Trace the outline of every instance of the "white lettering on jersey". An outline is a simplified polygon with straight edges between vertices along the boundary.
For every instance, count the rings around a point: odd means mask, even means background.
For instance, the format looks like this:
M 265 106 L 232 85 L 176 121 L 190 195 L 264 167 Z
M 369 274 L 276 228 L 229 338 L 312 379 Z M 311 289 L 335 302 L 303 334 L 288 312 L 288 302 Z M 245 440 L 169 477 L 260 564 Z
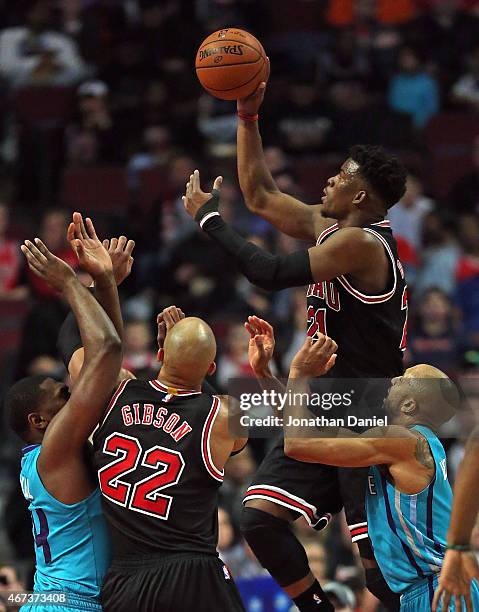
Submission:
M 369 493 L 372 495 L 377 495 L 376 487 L 374 479 L 374 476 L 370 475 L 368 477 L 368 481 Z
M 444 480 L 447 480 L 448 476 L 447 470 L 447 466 L 446 459 L 444 459 L 440 461 L 440 466 L 442 470 L 444 476 Z
M 20 482 L 22 491 L 24 496 L 26 500 L 30 500 L 29 501 L 33 499 L 33 497 L 30 492 L 29 482 L 28 479 L 23 476 L 20 476 Z

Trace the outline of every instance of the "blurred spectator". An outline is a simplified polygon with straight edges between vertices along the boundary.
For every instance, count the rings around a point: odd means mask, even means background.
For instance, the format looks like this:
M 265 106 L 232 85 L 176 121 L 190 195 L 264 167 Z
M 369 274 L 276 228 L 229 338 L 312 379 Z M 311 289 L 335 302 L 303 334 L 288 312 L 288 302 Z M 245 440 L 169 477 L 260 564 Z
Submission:
M 312 536 L 310 533 L 308 538 L 302 541 L 307 557 L 310 569 L 312 573 L 321 585 L 327 580 L 328 575 L 327 552 L 324 545 L 314 531 Z
M 399 236 L 406 241 L 416 253 L 421 246 L 422 224 L 425 215 L 433 210 L 434 206 L 434 201 L 425 196 L 424 193 L 422 182 L 418 177 L 410 173 L 407 179 L 407 185 L 406 192 L 402 200 L 391 208 L 388 213 L 388 217 L 391 223 L 391 226 L 396 238 Z
M 242 500 L 251 481 L 257 466 L 253 456 L 251 444 L 248 444 L 241 452 L 231 457 L 228 461 L 225 467 L 225 477 L 223 485 L 219 493 L 221 504 L 227 509 L 236 525 L 239 524 L 242 507 Z
M 439 111 L 439 93 L 437 83 L 424 69 L 419 52 L 411 47 L 403 47 L 400 52 L 398 63 L 398 73 L 391 79 L 389 90 L 389 104 L 394 111 L 405 113 L 411 116 L 416 127 L 422 129 L 431 116 Z
M 471 110 L 476 112 L 479 111 L 479 43 L 473 51 L 469 59 L 469 71 L 459 78 L 452 88 L 452 98 L 454 102 L 458 103 Z
M 473 167 L 471 171 L 467 173 L 455 183 L 450 192 L 448 199 L 453 212 L 456 213 L 479 213 L 479 133 L 473 142 L 472 157 Z
M 26 25 L 8 28 L 0 34 L 0 70 L 10 83 L 16 85 L 34 84 L 51 85 L 65 85 L 73 83 L 81 79 L 86 74 L 86 68 L 78 53 L 76 45 L 72 39 L 68 36 L 50 29 L 51 21 L 51 3 L 47 0 L 38 0 L 33 2 L 26 16 Z
M 409 40 L 423 50 L 427 62 L 437 73 L 442 83 L 443 88 L 447 88 L 457 79 L 457 74 L 462 68 L 463 59 L 477 43 L 478 27 L 479 22 L 476 18 L 462 9 L 460 0 L 427 0 L 425 4 L 427 8 L 411 27 L 408 36 Z
M 461 310 L 465 349 L 479 349 L 479 218 L 475 215 L 465 215 L 459 219 L 459 235 L 464 252 L 457 265 L 456 274 L 457 287 L 456 292 L 456 302 Z
M 26 298 L 28 291 L 25 286 L 20 285 L 20 273 L 23 262 L 19 244 L 15 241 L 8 238 L 8 231 L 10 211 L 6 205 L 0 202 L 0 299 L 7 300 L 14 300 Z
M 143 141 L 144 151 L 136 154 L 132 157 L 128 164 L 127 170 L 128 174 L 128 184 L 130 189 L 138 189 L 139 185 L 139 173 L 143 170 L 150 169 L 156 167 L 163 167 L 172 159 L 173 151 L 171 144 L 171 133 L 169 128 L 164 125 L 151 125 L 144 130 Z
M 139 378 L 145 379 L 157 374 L 159 367 L 156 353 L 152 348 L 154 344 L 154 339 L 150 325 L 145 321 L 139 320 L 127 322 L 124 329 L 123 351 L 124 349 L 123 367 L 132 372 Z
M 228 387 L 228 382 L 230 378 L 252 377 L 253 373 L 249 364 L 247 352 L 249 335 L 245 329 L 243 323 L 238 322 L 231 325 L 227 333 L 225 341 L 225 346 L 226 352 L 217 360 L 217 380 L 222 389 L 226 390 Z
M 20 580 L 14 565 L 0 565 L 0 612 L 12 612 L 19 609 L 20 606 L 11 605 L 11 603 L 6 600 L 11 593 L 20 592 L 24 592 L 26 588 L 24 583 Z M 2 604 L 4 600 L 6 605 Z
M 428 363 L 446 372 L 449 376 L 453 376 L 457 371 L 459 366 L 459 351 L 458 332 L 454 310 L 450 299 L 442 290 L 431 288 L 423 294 L 416 306 L 417 316 L 410 326 L 411 332 L 408 338 L 408 359 L 412 365 L 423 363 Z
M 371 7 L 371 12 L 380 22 L 388 24 L 398 24 L 406 22 L 413 18 L 415 14 L 415 5 L 414 0 L 396 0 L 392 2 L 389 0 L 379 0 L 375 2 L 360 0 L 356 3 L 355 0 L 329 0 L 328 13 L 327 11 L 328 20 L 332 25 L 341 26 L 348 26 L 355 20 L 355 3 L 369 4 Z
M 108 89 L 105 83 L 101 81 L 87 81 L 78 88 L 78 119 L 67 129 L 67 140 L 68 158 L 71 163 L 82 165 L 90 165 L 94 163 L 104 164 L 122 161 L 122 148 L 118 131 L 115 126 L 111 115 L 108 103 Z
M 421 253 L 421 267 L 418 272 L 415 284 L 415 295 L 420 296 L 428 289 L 437 287 L 450 296 L 455 288 L 455 273 L 460 254 L 460 250 L 445 222 L 438 213 L 430 212 L 423 219 L 423 226 L 422 239 L 423 249 Z
M 234 578 L 250 578 L 265 574 L 265 570 L 261 566 L 256 559 L 250 549 L 244 541 L 236 536 L 228 511 L 224 508 L 220 506 L 218 510 L 218 543 L 217 547 L 220 558 L 229 568 Z
M 28 376 L 43 375 L 48 376 L 59 381 L 63 381 L 66 375 L 65 368 L 61 360 L 51 355 L 39 355 L 31 361 L 28 367 Z

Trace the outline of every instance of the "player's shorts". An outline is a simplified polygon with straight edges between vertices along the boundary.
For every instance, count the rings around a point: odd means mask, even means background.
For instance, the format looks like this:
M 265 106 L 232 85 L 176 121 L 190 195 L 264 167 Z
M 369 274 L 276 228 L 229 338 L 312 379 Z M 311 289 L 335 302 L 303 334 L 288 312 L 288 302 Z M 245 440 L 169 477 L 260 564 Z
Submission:
M 369 468 L 343 468 L 297 461 L 284 455 L 283 437 L 280 437 L 261 463 L 245 496 L 243 502 L 255 499 L 263 499 L 280 505 L 290 510 L 295 517 L 303 516 L 312 528 L 319 530 L 324 529 L 328 524 L 332 516 L 344 508 L 352 540 L 360 545 L 361 557 L 374 558 L 368 534 L 365 504 L 365 499 Z
M 20 609 L 21 612 L 102 612 L 103 609 L 99 602 L 94 600 L 94 599 L 71 594 L 67 594 L 67 603 L 58 604 L 54 603 L 29 605 L 22 606 Z
M 144 557 L 114 559 L 104 581 L 102 591 L 102 604 L 105 612 L 179 612 L 193 611 L 198 612 L 244 612 L 245 610 L 236 586 L 228 569 L 222 561 L 214 554 L 181 553 Z
M 423 612 L 431 609 L 433 598 L 438 585 L 438 576 L 431 576 L 421 581 L 401 596 L 400 612 Z M 474 611 L 479 610 L 479 588 L 475 580 L 471 586 L 471 592 L 472 608 Z M 455 605 L 454 598 L 452 598 L 449 608 L 447 612 L 459 612 Z M 440 604 L 438 610 L 441 612 L 446 612 Z M 466 608 L 464 602 L 463 603 L 461 612 L 465 612 Z

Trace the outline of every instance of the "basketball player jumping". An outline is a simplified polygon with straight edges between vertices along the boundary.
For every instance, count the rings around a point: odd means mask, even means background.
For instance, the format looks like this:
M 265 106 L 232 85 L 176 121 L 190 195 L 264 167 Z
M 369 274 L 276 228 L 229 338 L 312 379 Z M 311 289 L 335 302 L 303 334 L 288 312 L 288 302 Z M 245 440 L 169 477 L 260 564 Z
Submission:
M 21 485 L 32 515 L 36 556 L 35 590 L 43 596 L 56 595 L 56 599 L 45 599 L 45 604 L 30 607 L 39 612 L 50 610 L 102 611 L 99 596 L 102 581 L 110 561 L 110 547 L 107 529 L 101 510 L 101 497 L 85 458 L 85 445 L 114 389 L 120 369 L 122 355 L 120 338 L 111 320 L 121 321 L 120 306 L 110 258 L 104 249 L 89 266 L 80 258 L 81 266 L 94 277 L 98 297 L 104 308 L 77 279 L 73 270 L 64 262 L 53 255 L 40 240 L 36 239 L 34 244 L 28 240 L 22 248 L 32 271 L 61 293 L 71 306 L 79 326 L 84 348 L 84 363 L 71 395 L 65 385 L 46 376 L 34 376 L 23 379 L 12 386 L 7 395 L 6 406 L 11 428 L 28 444 L 23 450 Z M 23 610 L 31 610 L 28 604 Z
M 442 372 L 430 365 L 418 365 L 407 370 L 403 376 L 394 378 L 385 401 L 385 407 L 389 425 L 358 434 L 343 428 L 324 428 L 313 432 L 303 426 L 285 425 L 284 449 L 287 456 L 300 461 L 350 467 L 370 467 L 366 498 L 368 525 L 376 559 L 391 589 L 401 595 L 401 612 L 421 612 L 432 609 L 434 591 L 445 556 L 466 552 L 478 504 L 462 498 L 463 504 L 472 509 L 462 537 L 458 510 L 447 539 L 467 543 L 460 546 L 450 545 L 447 553 L 446 534 L 451 514 L 452 492 L 448 481 L 445 451 L 435 432 L 454 415 L 459 405 L 459 393 L 453 382 Z M 301 397 L 308 393 L 308 381 L 303 377 L 309 366 L 309 378 L 317 374 L 314 369 L 314 354 L 326 339 L 322 336 L 315 344 L 308 337 L 291 363 L 288 390 L 292 396 Z M 268 365 L 274 349 L 274 332 L 267 322 L 251 317 L 248 326 L 253 343 L 259 337 L 260 367 L 262 377 L 269 371 Z M 474 582 L 456 594 L 450 608 L 451 593 L 444 587 L 445 597 L 440 609 L 472 612 L 479 608 L 479 587 Z M 293 407 L 286 404 L 283 423 L 305 423 L 313 415 L 301 403 Z M 454 582 L 462 586 L 462 572 L 453 573 Z M 464 569 L 477 567 L 477 563 L 465 558 Z M 467 497 L 474 500 L 478 497 L 471 494 L 472 486 L 467 489 Z
M 240 183 L 248 208 L 290 236 L 316 242 L 316 246 L 285 256 L 276 256 L 247 241 L 224 222 L 218 210 L 221 176 L 216 179 L 212 193 L 202 193 L 197 170 L 189 179 L 184 200 L 186 209 L 208 235 L 236 259 L 241 270 L 252 283 L 268 290 L 308 285 L 308 336 L 326 333 L 338 342 L 341 350 L 329 376 L 337 378 L 393 377 L 403 373 L 402 352 L 405 347 L 407 308 L 406 286 L 394 239 L 385 216 L 388 210 L 405 192 L 406 171 L 398 161 L 376 146 L 355 146 L 336 175 L 328 180 L 321 205 L 309 206 L 279 191 L 265 163 L 257 119 L 265 88 L 264 82 L 253 97 L 238 102 L 238 164 Z M 333 610 L 310 570 L 304 549 L 290 529 L 290 523 L 303 515 L 313 527 L 324 527 L 323 515 L 336 513 L 344 506 L 353 541 L 358 543 L 365 568 L 368 588 L 392 610 L 399 610 L 399 599 L 387 586 L 375 562 L 368 536 L 364 505 L 366 470 L 347 470 L 299 463 L 284 455 L 283 443 L 280 438 L 260 467 L 246 496 L 242 522 L 243 534 L 260 561 L 294 601 L 300 610 Z M 318 596 L 323 601 L 321 608 L 316 603 Z

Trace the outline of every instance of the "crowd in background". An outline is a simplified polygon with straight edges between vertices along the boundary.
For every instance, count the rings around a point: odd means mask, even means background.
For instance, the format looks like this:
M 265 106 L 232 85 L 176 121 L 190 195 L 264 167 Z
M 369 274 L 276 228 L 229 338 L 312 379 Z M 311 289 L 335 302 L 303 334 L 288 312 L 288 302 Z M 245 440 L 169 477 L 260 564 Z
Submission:
M 66 375 L 56 349 L 56 336 L 67 309 L 58 297 L 24 267 L 18 241 L 39 235 L 53 252 L 75 265 L 64 236 L 72 208 L 87 194 L 98 170 L 108 168 L 112 177 L 124 177 L 128 197 L 125 205 L 102 206 L 90 199 L 82 210 L 91 212 L 104 238 L 123 233 L 137 242 L 132 276 L 120 287 L 125 321 L 125 366 L 141 377 L 156 375 L 155 313 L 172 303 L 189 314 L 203 317 L 212 325 L 219 341 L 218 368 L 213 384 L 225 391 L 229 377 L 250 375 L 244 317 L 254 313 L 272 322 L 276 333 L 276 372 L 283 374 L 304 337 L 306 321 L 305 292 L 302 288 L 270 293 L 254 288 L 184 212 L 181 199 L 188 176 L 198 166 L 205 182 L 223 173 L 221 212 L 244 235 L 275 252 L 287 253 L 303 246 L 247 212 L 239 188 L 235 169 L 236 119 L 234 103 L 217 100 L 203 92 L 194 74 L 194 55 L 201 40 L 212 31 L 230 25 L 245 28 L 260 38 L 270 57 L 272 71 L 260 120 L 268 165 L 280 189 L 313 204 L 321 194 L 311 189 L 316 162 L 334 171 L 354 143 L 380 143 L 403 158 L 409 171 L 406 195 L 389 214 L 406 272 L 410 293 L 407 363 L 431 362 L 473 390 L 479 366 L 479 4 L 478 0 L 113 0 L 0 0 L 0 317 L 0 396 L 14 379 L 27 374 L 46 373 L 60 379 Z M 33 550 L 28 517 L 16 483 L 19 444 L 1 427 L 0 491 L 0 590 L 15 579 L 11 563 L 28 583 Z M 239 537 L 237 529 L 241 497 L 268 444 L 256 439 L 244 452 L 229 462 L 221 498 L 219 550 L 235 576 L 249 578 L 264 573 Z M 298 526 L 316 576 L 348 584 L 361 599 L 362 575 L 341 519 L 335 521 L 322 535 Z M 449 116 L 466 124 L 465 165 L 436 176 L 431 160 L 441 152 L 433 143 Z M 461 437 L 470 424 L 458 422 L 451 431 L 450 456 L 453 474 L 462 454 Z M 144 176 L 154 171 L 156 195 L 146 206 L 141 204 Z M 70 198 L 64 181 L 76 171 L 84 178 Z M 346 611 L 354 605 L 339 585 L 334 585 Z

